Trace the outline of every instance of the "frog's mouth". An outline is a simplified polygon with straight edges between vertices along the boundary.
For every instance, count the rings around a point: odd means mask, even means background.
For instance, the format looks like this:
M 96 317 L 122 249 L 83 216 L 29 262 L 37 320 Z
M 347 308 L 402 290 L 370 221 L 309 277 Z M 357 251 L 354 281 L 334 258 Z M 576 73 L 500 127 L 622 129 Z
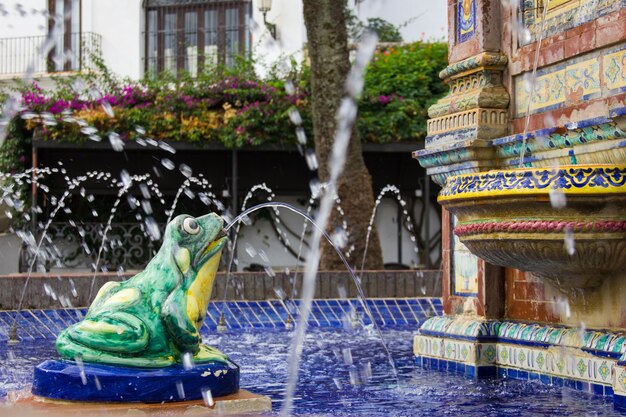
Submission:
M 197 267 L 201 267 L 205 263 L 217 253 L 220 252 L 226 242 L 227 238 L 227 234 L 225 230 L 221 229 L 213 239 L 208 243 L 204 249 L 199 252 L 197 259 L 195 263 Z

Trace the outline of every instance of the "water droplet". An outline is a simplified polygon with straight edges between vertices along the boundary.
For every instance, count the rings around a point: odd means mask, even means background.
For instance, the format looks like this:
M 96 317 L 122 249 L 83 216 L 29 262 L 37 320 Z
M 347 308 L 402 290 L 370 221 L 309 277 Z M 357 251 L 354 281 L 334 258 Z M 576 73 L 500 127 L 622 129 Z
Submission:
M 291 95 L 295 94 L 295 88 L 293 83 L 291 80 L 287 80 L 285 83 L 284 88 L 285 86 L 285 92 L 286 90 L 287 94 Z
M 79 131 L 84 134 L 89 136 L 92 135 L 93 135 L 99 131 L 94 127 L 90 126 L 86 126 L 88 127 L 84 127 Z
M 165 168 L 169 170 L 173 170 L 175 167 L 175 165 L 170 159 L 164 158 L 161 161 L 161 163 Z
M 201 391 L 203 399 L 204 402 L 207 407 L 213 407 L 215 404 L 212 394 L 210 389 L 206 388 L 202 388 Z
M 298 143 L 302 145 L 306 145 L 307 141 L 307 139 L 305 131 L 302 127 L 297 127 L 295 133 L 296 131 L 296 135 Z
M 106 101 L 102 101 L 101 105 L 106 114 L 111 118 L 114 117 L 114 111 L 111 105 L 111 104 Z
M 288 112 L 289 116 L 290 119 L 293 124 L 299 126 L 303 123 L 302 122 L 301 116 L 299 112 L 295 107 L 291 107 Z
M 350 348 L 343 348 L 342 351 L 342 356 L 343 360 L 346 365 L 351 365 L 353 364 L 353 360 L 352 353 Z
M 142 183 L 139 187 L 141 192 L 144 199 L 150 199 L 150 193 L 148 188 L 147 185 Z
M 348 237 L 345 229 L 339 227 L 334 230 L 334 231 L 331 236 L 332 241 L 335 246 L 341 249 L 345 247 L 347 245 L 348 241 Z
M 311 171 L 314 171 L 318 169 L 318 163 L 316 155 L 314 150 L 310 148 L 306 150 L 305 155 L 306 160 L 308 167 Z
M 311 197 L 315 199 L 319 197 L 321 192 L 321 185 L 318 179 L 314 178 L 310 181 L 309 185 L 311 192 Z
M 273 278 L 274 277 L 276 276 L 275 272 L 273 270 L 270 266 L 266 266 L 265 265 L 264 270 L 268 276 Z
M 575 244 L 574 234 L 572 228 L 568 226 L 567 228 L 566 226 L 565 232 L 564 245 L 568 255 L 572 256 L 576 253 Z
M 183 163 L 184 164 L 180 164 L 179 169 L 182 174 L 186 177 L 188 178 L 191 177 L 192 173 L 192 169 L 188 165 Z
M 567 204 L 566 200 L 566 196 L 564 192 L 560 189 L 556 189 L 552 188 L 551 190 L 550 188 L 549 194 L 550 202 L 553 208 L 557 209 L 561 209 L 565 208 Z
M 176 150 L 170 145 L 163 141 L 160 141 L 159 143 L 159 147 L 164 150 L 173 154 L 177 153 L 176 152 Z
M 114 151 L 120 152 L 124 150 L 124 143 L 116 132 L 110 132 L 108 136 L 111 146 Z
M 183 192 L 189 199 L 193 199 L 195 198 L 195 194 L 191 189 L 187 188 L 185 188 Z
M 282 287 L 275 287 L 274 290 L 274 292 L 278 299 L 284 300 L 286 298 L 286 294 Z
M 142 200 L 141 205 L 143 210 L 145 214 L 150 215 L 153 213 L 152 207 L 150 201 L 148 200 Z
M 269 264 L 269 258 L 265 252 L 265 251 L 261 249 L 257 251 L 260 258 L 265 264 Z
M 188 370 L 193 369 L 194 366 L 193 355 L 191 352 L 184 352 L 182 356 L 182 361 L 184 369 Z
M 185 397 L 185 393 L 182 381 L 176 381 L 176 387 L 178 396 L 180 399 L 184 399 Z
M 257 254 L 257 252 L 255 248 L 248 242 L 246 242 L 245 246 L 245 250 L 248 255 L 252 258 L 254 258 Z
M 161 235 L 161 233 L 158 225 L 154 218 L 150 217 L 146 217 L 145 221 L 144 222 L 146 227 L 146 231 L 148 234 L 152 241 L 156 241 L 160 239 Z
M 339 378 L 334 377 L 336 378 L 333 378 L 333 382 L 334 382 L 338 390 L 342 390 L 342 385 L 339 379 Z
M 349 370 L 349 374 L 350 384 L 353 385 L 358 385 L 360 384 L 358 372 L 356 369 L 351 369 Z
M 122 170 L 120 173 L 120 177 L 124 188 L 128 189 L 132 184 L 132 179 L 130 175 L 127 170 Z

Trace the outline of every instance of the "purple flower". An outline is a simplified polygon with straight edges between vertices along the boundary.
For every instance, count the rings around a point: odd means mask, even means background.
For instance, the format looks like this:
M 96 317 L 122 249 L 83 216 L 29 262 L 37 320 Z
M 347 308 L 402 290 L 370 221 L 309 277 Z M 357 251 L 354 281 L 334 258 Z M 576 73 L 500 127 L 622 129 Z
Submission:
M 391 98 L 389 96 L 381 95 L 379 97 L 379 102 L 384 105 L 387 105 L 391 100 Z

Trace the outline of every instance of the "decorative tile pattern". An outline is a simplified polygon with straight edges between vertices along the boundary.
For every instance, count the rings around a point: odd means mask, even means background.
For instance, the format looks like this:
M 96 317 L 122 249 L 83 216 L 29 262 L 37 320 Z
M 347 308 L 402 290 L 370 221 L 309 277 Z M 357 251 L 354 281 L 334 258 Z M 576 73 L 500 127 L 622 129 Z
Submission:
M 616 90 L 623 91 L 626 87 L 626 49 L 624 49 L 614 53 L 603 56 L 603 65 L 604 71 L 603 73 L 606 87 L 610 90 Z
M 548 194 L 551 189 L 561 189 L 567 194 L 575 194 L 582 193 L 591 194 L 595 192 L 602 193 L 626 193 L 626 167 L 620 165 L 613 167 L 576 167 L 556 169 L 550 168 L 540 168 L 520 170 L 496 171 L 451 177 L 439 195 L 438 199 L 439 203 L 476 196 L 499 196 L 529 194 Z
M 457 235 L 453 233 L 452 270 L 453 268 L 453 294 L 459 296 L 476 296 L 478 292 L 478 257 L 470 252 L 468 248 L 462 243 Z M 456 230 L 456 216 L 451 216 L 450 220 L 452 224 L 450 230 Z
M 625 5 L 623 0 L 551 0 L 548 4 L 548 9 L 546 15 L 546 22 L 542 24 L 543 14 L 544 10 L 543 5 L 548 2 L 545 0 L 522 0 L 522 18 L 524 26 L 531 32 L 531 37 L 527 39 L 520 39 L 520 43 L 525 44 L 535 42 L 540 30 L 543 30 L 544 39 L 554 34 L 580 25 L 617 10 Z
M 445 336 L 455 338 L 453 337 L 465 338 L 475 340 L 486 340 L 495 339 L 497 335 L 500 322 L 491 320 L 484 320 L 459 316 L 437 316 L 429 319 L 424 322 L 420 328 L 420 333 L 436 335 L 441 337 Z
M 476 32 L 476 7 L 475 0 L 459 0 L 457 8 L 457 42 L 460 43 L 464 42 L 474 37 Z
M 622 362 L 621 357 L 626 351 L 625 339 L 626 333 L 594 330 L 587 330 L 581 333 L 578 329 L 517 322 L 488 323 L 467 318 L 442 316 L 427 320 L 415 337 L 415 353 L 419 364 L 434 366 L 439 369 L 461 371 L 470 376 L 495 373 L 499 375 L 519 379 L 541 380 L 542 382 L 590 392 L 597 395 L 621 395 L 626 397 L 626 362 Z M 486 335 L 490 333 L 497 337 L 485 342 L 479 339 L 458 335 L 462 328 L 462 334 Z
M 515 77 L 515 117 L 523 117 L 528 110 L 531 114 L 568 106 L 586 100 L 602 97 L 607 97 L 626 91 L 626 44 L 614 47 L 595 51 L 573 59 L 541 69 L 536 74 L 534 93 L 531 94 L 532 83 L 531 78 L 532 74 L 528 72 Z

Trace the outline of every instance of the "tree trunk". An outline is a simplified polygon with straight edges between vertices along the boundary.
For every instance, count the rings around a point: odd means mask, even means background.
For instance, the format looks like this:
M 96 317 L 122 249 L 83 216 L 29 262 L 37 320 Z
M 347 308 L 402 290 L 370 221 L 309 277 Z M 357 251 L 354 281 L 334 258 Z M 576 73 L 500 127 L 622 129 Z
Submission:
M 319 164 L 318 174 L 321 183 L 329 179 L 328 163 L 331 154 L 337 124 L 336 115 L 339 104 L 345 90 L 344 86 L 350 67 L 344 3 L 333 0 L 303 0 L 304 18 L 307 30 L 308 48 L 311 64 L 312 114 L 316 153 Z M 359 135 L 355 125 L 352 131 L 345 167 L 337 185 L 337 191 L 348 228 L 349 238 L 348 248 L 355 245 L 348 262 L 353 266 L 360 269 L 369 220 L 374 206 L 374 199 L 370 175 L 364 163 Z M 382 255 L 377 231 L 374 227 L 371 233 L 365 265 L 365 269 L 382 269 Z M 344 269 L 343 263 L 328 245 L 323 245 L 320 270 Z M 334 210 L 327 230 L 331 232 L 343 222 L 337 210 Z

